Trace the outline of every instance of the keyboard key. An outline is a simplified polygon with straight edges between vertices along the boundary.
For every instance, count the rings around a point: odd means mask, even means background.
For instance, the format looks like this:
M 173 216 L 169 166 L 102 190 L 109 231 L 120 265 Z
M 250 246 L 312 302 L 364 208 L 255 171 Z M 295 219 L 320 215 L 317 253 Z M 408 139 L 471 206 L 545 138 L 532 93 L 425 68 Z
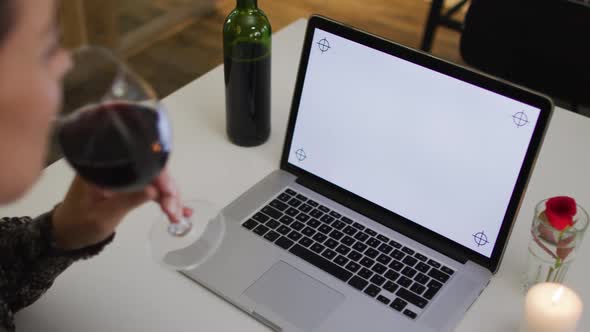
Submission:
M 275 219 L 279 219 L 282 215 L 282 213 L 274 208 L 270 206 L 265 206 L 262 210 L 263 213 Z
M 380 288 L 374 285 L 370 285 L 364 290 L 365 294 L 370 295 L 368 296 L 374 297 L 378 295 L 381 290 Z
M 250 219 L 248 220 L 242 224 L 242 226 L 249 230 L 251 230 L 255 228 L 255 227 L 259 225 L 259 223 L 252 219 Z
M 392 260 L 392 258 L 384 254 L 381 254 L 377 259 L 377 261 L 385 265 L 388 265 Z
M 403 314 L 412 319 L 415 319 L 417 316 L 417 314 L 412 311 L 408 309 L 407 309 L 403 311 Z
M 427 305 L 428 301 L 425 299 L 415 294 L 404 288 L 400 288 L 395 294 L 404 300 L 422 309 Z
M 410 290 L 419 295 L 421 295 L 426 289 L 427 288 L 423 286 L 418 283 L 414 283 L 410 288 Z
M 326 249 L 321 255 L 326 258 L 330 260 L 336 257 L 337 253 L 329 249 Z
M 269 228 L 263 225 L 260 225 L 256 227 L 253 232 L 261 236 L 265 234 L 268 230 L 269 232 Z
M 321 225 L 320 221 L 314 218 L 311 218 L 307 223 L 307 225 L 315 229 L 316 228 Z
M 427 257 L 419 253 L 416 253 L 414 256 L 414 257 L 423 262 L 425 262 L 429 259 Z
M 365 243 L 374 248 L 377 248 L 381 243 L 380 241 L 375 238 L 371 238 L 365 242 Z
M 268 228 L 273 229 L 275 229 L 280 226 L 280 223 L 277 221 L 273 219 L 271 219 L 265 224 Z
M 293 208 L 290 208 L 285 211 L 285 213 L 289 216 L 294 217 L 299 214 L 299 211 L 297 209 Z
M 311 248 L 312 251 L 319 254 L 320 253 L 326 248 L 322 245 L 318 243 L 314 243 Z
M 365 257 L 360 261 L 360 263 L 361 265 L 366 267 L 369 268 L 375 263 L 372 259 Z
M 370 280 L 372 283 L 378 286 L 384 285 L 382 284 L 385 283 L 386 279 L 378 275 L 374 275 Z
M 358 250 L 356 251 L 362 252 L 367 249 L 368 246 L 365 244 L 361 242 L 358 242 L 353 245 L 353 249 Z
M 325 225 L 322 225 L 317 229 L 321 232 L 325 234 L 327 234 L 332 231 L 332 228 L 327 225 L 323 224 Z
M 302 230 L 305 226 L 303 223 L 296 221 L 291 224 L 291 228 L 292 228 L 298 231 Z
M 383 242 L 386 243 L 390 242 L 389 241 L 389 238 L 381 234 L 378 234 L 377 236 L 377 240 L 378 239 Z
M 334 227 L 336 229 L 340 230 L 344 229 L 347 225 L 347 224 L 339 220 L 337 220 L 332 223 L 332 227 Z
M 392 269 L 396 271 L 400 271 L 404 266 L 402 263 L 396 260 L 395 260 L 388 266 Z
M 428 285 L 429 288 L 433 288 L 437 290 L 440 290 L 438 289 L 442 288 L 443 284 L 435 280 L 431 280 L 428 284 Z
M 294 241 L 299 241 L 297 240 L 301 239 L 302 235 L 296 231 L 292 231 L 288 236 L 288 238 Z
M 350 262 L 346 265 L 346 269 L 354 273 L 355 273 L 361 268 L 360 265 L 354 262 Z
M 357 229 L 351 226 L 348 226 L 342 231 L 346 234 L 351 236 L 355 235 L 358 231 Z
M 337 230 L 333 230 L 329 235 L 331 237 L 336 240 L 340 240 L 344 235 L 343 233 Z
M 449 275 L 455 274 L 453 273 L 455 272 L 451 269 L 445 266 L 444 265 L 441 269 L 443 272 Z
M 276 239 L 280 237 L 280 234 L 274 231 L 270 231 L 263 237 L 266 239 L 272 242 L 274 242 Z
M 377 298 L 377 300 L 385 304 L 386 305 L 388 305 L 391 301 L 389 299 L 382 295 L 379 295 Z
M 397 298 L 392 302 L 393 303 L 389 306 L 398 311 L 404 310 L 403 309 L 407 306 L 407 302 L 399 298 Z
M 335 263 L 341 266 L 342 266 L 346 265 L 349 261 L 350 260 L 341 255 L 338 255 L 334 260 Z
M 337 247 L 339 243 L 335 240 L 333 239 L 329 239 L 325 241 L 324 245 L 331 249 L 333 249 Z
M 351 225 L 357 229 L 362 231 L 362 230 L 366 229 L 364 228 L 366 227 L 358 223 L 355 222 Z
M 307 197 L 303 195 L 299 194 L 298 195 L 297 193 L 296 198 L 299 200 L 303 202 L 307 201 Z
M 313 207 L 317 207 L 319 204 L 316 202 L 310 199 L 307 202 L 307 204 Z
M 307 227 L 302 230 L 302 234 L 303 234 L 309 237 L 313 236 L 316 232 L 314 229 L 308 226 L 309 227 Z
M 287 238 L 283 236 L 282 237 L 278 239 L 275 243 L 276 244 L 280 247 L 286 250 L 294 244 L 293 241 L 292 241 Z
M 327 236 L 321 233 L 317 233 L 311 238 L 314 240 L 320 243 L 323 243 L 327 238 Z
M 342 215 L 341 220 L 350 225 L 353 224 L 353 220 L 351 220 L 351 219 L 344 216 L 343 217 Z
M 270 219 L 268 216 L 261 213 L 257 213 L 251 218 L 260 223 L 264 223 Z
M 397 280 L 397 284 L 404 287 L 408 287 L 412 284 L 412 280 L 407 278 L 408 277 L 402 276 Z
M 283 211 L 287 209 L 288 207 L 288 205 L 283 202 L 282 202 L 279 200 L 274 200 L 270 203 L 270 207 L 271 206 L 280 211 Z
M 388 279 L 392 281 L 398 280 L 397 279 L 400 275 L 399 273 L 392 270 L 388 270 L 385 274 L 384 276 Z
M 369 279 L 373 274 L 374 273 L 366 268 L 362 268 L 358 273 L 358 275 L 366 279 Z
M 414 258 L 410 256 L 407 256 L 401 261 L 405 264 L 412 267 L 417 263 L 417 259 Z
M 313 242 L 314 241 L 307 237 L 302 237 L 298 243 L 304 247 L 309 247 Z
M 323 216 L 319 219 L 323 222 L 327 224 L 330 224 L 336 220 L 332 217 L 326 214 L 326 215 Z
M 341 245 L 335 250 L 339 253 L 343 255 L 344 255 L 348 254 L 351 250 L 350 248 L 344 245 Z
M 331 211 L 329 214 L 333 217 L 337 219 L 341 218 L 341 215 L 338 213 L 334 211 Z
M 296 198 L 291 199 L 288 203 L 291 206 L 296 208 L 300 206 L 302 203 L 303 202 Z
M 354 275 L 350 272 L 341 267 L 329 261 L 307 249 L 299 245 L 295 245 L 290 251 L 292 253 L 306 261 L 328 273 L 337 278 L 346 282 Z
M 450 277 L 450 276 L 438 270 L 433 268 L 428 272 L 428 276 L 439 281 L 440 282 L 445 283 Z
M 432 300 L 435 296 L 439 290 L 440 289 L 432 288 L 428 288 L 426 292 L 423 295 L 423 297 L 429 300 Z
M 324 213 L 317 209 L 313 209 L 315 210 L 312 210 L 309 214 L 315 218 L 321 218 L 321 217 Z
M 399 287 L 398 285 L 390 281 L 387 281 L 383 287 L 386 290 L 392 293 L 394 293 Z
M 441 264 L 431 259 L 428 262 L 428 264 L 436 268 L 440 268 L 441 266 Z
M 290 225 L 294 220 L 293 218 L 287 215 L 284 215 L 278 220 L 282 223 L 286 225 Z
M 417 271 L 412 268 L 408 266 L 407 266 L 402 270 L 402 274 L 408 277 L 408 278 L 412 278 L 416 275 Z
M 291 230 L 289 227 L 282 225 L 284 226 L 280 226 L 277 230 L 277 232 L 283 235 L 285 235 L 292 231 Z
M 414 280 L 419 283 L 423 285 L 426 285 L 430 279 L 430 278 L 423 274 L 424 273 L 420 273 L 414 277 Z
M 372 248 L 370 248 L 366 250 L 364 254 L 369 257 L 375 259 L 379 254 L 380 253 L 376 250 Z
M 393 249 L 393 247 L 392 247 L 387 244 L 384 243 L 379 246 L 378 250 L 384 253 L 385 254 L 389 254 Z
M 348 236 L 346 236 L 340 241 L 344 244 L 348 246 L 352 246 L 355 241 L 352 237 Z
M 282 193 L 282 194 L 278 196 L 278 199 L 283 202 L 286 202 L 290 200 L 291 198 L 291 196 L 285 193 Z
M 318 209 L 321 211 L 325 213 L 329 213 L 330 211 L 330 209 L 322 205 L 320 205 L 319 204 Z
M 389 245 L 397 249 L 401 248 L 402 246 L 401 244 L 396 241 L 392 240 L 390 240 L 389 243 Z
M 415 253 L 414 250 L 408 247 L 405 247 L 401 250 L 405 253 L 409 255 L 413 255 Z
M 362 258 L 362 254 L 356 251 L 353 251 L 349 253 L 347 257 L 352 260 L 356 262 Z
M 369 237 L 368 235 L 362 232 L 359 232 L 353 237 L 357 240 L 361 242 L 362 242 L 366 241 Z
M 296 192 L 290 189 L 286 189 L 285 193 L 289 194 L 289 195 L 293 196 L 297 194 Z
M 402 251 L 395 249 L 391 254 L 392 257 L 398 260 L 402 260 L 405 255 Z
M 305 213 L 306 213 L 310 212 L 313 208 L 310 205 L 304 204 L 303 205 L 299 207 L 299 210 Z
M 372 267 L 372 271 L 373 271 L 379 274 L 383 274 L 387 269 L 388 268 L 379 263 L 377 263 Z
M 364 232 L 370 236 L 374 237 L 375 236 L 378 234 L 376 232 L 372 230 L 367 228 L 367 229 L 364 230 Z
M 417 270 L 423 273 L 426 273 L 430 268 L 431 267 L 422 262 L 419 262 L 415 267 Z
M 296 219 L 302 222 L 306 222 L 312 218 L 308 215 L 303 213 L 300 213 L 300 214 L 296 216 Z
M 369 283 L 369 282 L 357 276 L 353 276 L 348 283 L 350 285 L 357 289 L 362 291 Z

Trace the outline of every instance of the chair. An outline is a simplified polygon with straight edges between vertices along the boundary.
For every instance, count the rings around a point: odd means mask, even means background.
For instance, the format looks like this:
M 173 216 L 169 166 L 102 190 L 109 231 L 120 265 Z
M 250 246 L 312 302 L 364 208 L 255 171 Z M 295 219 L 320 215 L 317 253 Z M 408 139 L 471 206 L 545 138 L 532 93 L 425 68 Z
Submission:
M 431 51 L 434 38 L 438 26 L 443 26 L 455 31 L 459 32 L 463 31 L 463 22 L 453 18 L 453 16 L 467 5 L 468 0 L 456 0 L 454 4 L 444 13 L 443 10 L 445 0 L 431 0 L 431 6 L 425 27 L 421 44 L 421 49 L 427 52 Z
M 568 102 L 574 110 L 581 104 L 590 105 L 590 43 L 588 37 L 590 30 L 590 4 L 585 1 L 561 0 L 473 0 L 466 16 L 464 28 L 460 44 L 461 55 L 466 63 L 485 72 L 545 93 L 559 100 Z

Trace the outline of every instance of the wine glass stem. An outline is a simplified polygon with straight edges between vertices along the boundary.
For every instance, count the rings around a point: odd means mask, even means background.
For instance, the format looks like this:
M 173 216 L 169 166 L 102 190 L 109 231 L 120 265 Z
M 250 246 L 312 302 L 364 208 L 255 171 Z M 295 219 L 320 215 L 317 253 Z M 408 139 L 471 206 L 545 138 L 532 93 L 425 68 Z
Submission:
M 187 234 L 191 230 L 192 226 L 192 225 L 191 221 L 185 218 L 181 218 L 179 222 L 175 223 L 170 223 L 168 227 L 168 231 L 170 235 L 177 237 L 181 237 Z

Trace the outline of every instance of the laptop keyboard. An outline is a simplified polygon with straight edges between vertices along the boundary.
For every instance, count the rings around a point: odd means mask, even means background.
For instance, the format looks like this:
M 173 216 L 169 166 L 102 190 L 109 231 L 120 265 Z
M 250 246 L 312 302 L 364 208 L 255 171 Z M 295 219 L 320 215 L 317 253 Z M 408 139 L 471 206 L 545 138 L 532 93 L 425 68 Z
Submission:
M 421 253 L 363 225 L 290 189 L 286 189 L 241 225 L 247 229 L 341 280 L 356 289 L 412 319 L 416 319 L 454 273 L 452 269 Z

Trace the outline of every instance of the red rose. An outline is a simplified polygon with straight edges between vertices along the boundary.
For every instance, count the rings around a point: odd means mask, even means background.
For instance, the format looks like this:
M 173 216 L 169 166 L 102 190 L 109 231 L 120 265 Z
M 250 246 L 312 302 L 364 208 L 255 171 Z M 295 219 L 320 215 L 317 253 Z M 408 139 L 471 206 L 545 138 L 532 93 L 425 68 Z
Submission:
M 557 230 L 561 231 L 568 227 L 573 225 L 573 218 L 577 211 L 576 201 L 573 198 L 565 196 L 560 196 L 558 197 L 554 197 L 547 200 L 545 213 L 550 224 Z

